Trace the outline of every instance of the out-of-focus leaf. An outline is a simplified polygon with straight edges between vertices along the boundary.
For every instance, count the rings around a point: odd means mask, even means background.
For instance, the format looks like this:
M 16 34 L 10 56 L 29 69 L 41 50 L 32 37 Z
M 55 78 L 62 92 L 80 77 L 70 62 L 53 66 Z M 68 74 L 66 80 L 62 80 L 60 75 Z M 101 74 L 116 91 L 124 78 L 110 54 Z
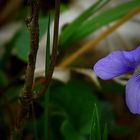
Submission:
M 82 39 L 98 29 L 114 21 L 119 19 L 124 16 L 129 12 L 136 7 L 140 5 L 140 1 L 138 0 L 133 0 L 115 7 L 108 9 L 102 12 L 96 16 L 80 24 L 79 25 L 76 29 L 71 31 L 71 36 L 69 36 L 67 40 L 61 38 L 60 43 L 60 50 L 68 48 L 70 45 L 71 44 L 80 40 L 81 39 Z
M 90 33 L 107 24 L 111 22 L 124 16 L 125 15 L 134 8 L 138 6 L 140 3 L 140 1 L 131 1 L 133 2 L 129 2 L 125 4 L 123 4 L 118 6 L 105 11 L 92 19 L 84 23 L 78 30 L 79 31 L 81 31 L 80 34 L 76 35 L 74 39 L 73 37 L 73 40 L 81 39 L 81 38 L 85 37 L 90 34 Z
M 27 28 L 24 24 L 18 33 L 17 33 L 14 39 L 13 45 L 14 45 L 16 51 L 16 55 L 22 60 L 26 62 L 27 62 L 28 56 L 29 51 L 30 39 L 29 33 Z M 40 39 L 41 37 L 45 32 L 46 30 L 46 27 L 47 19 L 45 18 L 41 18 L 39 19 L 40 33 Z
M 65 139 L 66 140 L 86 140 L 86 138 L 76 131 L 72 124 L 67 120 L 65 121 L 64 122 L 61 128 L 62 133 Z
M 95 102 L 97 102 L 97 100 L 95 96 L 94 95 L 94 90 L 92 86 L 85 82 L 80 80 L 71 80 L 65 85 L 60 85 L 60 84 L 52 86 L 50 90 L 51 92 L 51 98 L 50 98 L 53 103 L 57 104 L 57 106 L 61 106 L 65 112 L 65 114 L 67 114 L 69 122 L 71 123 L 76 131 L 82 134 L 88 134 L 90 133 L 91 123 L 93 111 L 93 107 Z
M 60 38 L 60 45 L 65 44 L 63 43 L 68 42 L 66 41 L 70 39 L 69 38 L 72 34 L 73 36 L 73 31 L 75 31 L 79 26 L 79 25 L 92 15 L 101 8 L 107 3 L 111 0 L 99 0 L 94 4 L 92 5 L 86 10 L 77 18 L 68 26 L 62 31 Z M 59 49 L 61 49 L 60 47 Z
M 7 84 L 8 82 L 7 78 L 4 72 L 2 71 L 0 71 L 0 87 L 1 87 Z

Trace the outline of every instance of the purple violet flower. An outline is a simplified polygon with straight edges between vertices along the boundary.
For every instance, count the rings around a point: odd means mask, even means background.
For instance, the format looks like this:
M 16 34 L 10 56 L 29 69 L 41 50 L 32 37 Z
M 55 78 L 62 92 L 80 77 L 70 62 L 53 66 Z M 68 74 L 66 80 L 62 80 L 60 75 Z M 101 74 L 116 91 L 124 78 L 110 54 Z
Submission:
M 132 76 L 129 80 L 126 86 L 126 103 L 131 112 L 135 114 L 140 114 L 140 46 L 134 50 L 130 51 L 115 51 L 111 53 L 107 56 L 98 61 L 94 66 L 94 70 L 97 75 L 98 76 L 102 79 L 104 80 L 108 80 L 121 75 L 128 72 L 134 71 L 133 75 Z

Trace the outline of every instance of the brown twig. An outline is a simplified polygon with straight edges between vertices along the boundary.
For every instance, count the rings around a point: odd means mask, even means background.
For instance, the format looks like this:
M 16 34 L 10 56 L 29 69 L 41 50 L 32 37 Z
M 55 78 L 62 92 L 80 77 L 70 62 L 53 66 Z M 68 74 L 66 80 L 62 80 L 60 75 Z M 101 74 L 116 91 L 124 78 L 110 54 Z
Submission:
M 31 4 L 30 2 L 31 8 L 30 17 L 25 21 L 27 21 L 27 25 L 29 29 L 30 33 L 30 50 L 28 59 L 28 63 L 26 71 L 25 80 L 25 82 L 22 94 L 24 94 L 28 92 L 28 94 L 33 94 L 31 93 L 34 79 L 34 75 L 36 59 L 39 43 L 39 29 L 38 18 L 39 10 L 39 6 L 37 2 L 38 1 L 30 0 Z
M 64 68 L 69 65 L 74 61 L 80 57 L 82 55 L 94 47 L 100 42 L 108 36 L 119 27 L 129 20 L 130 19 L 140 12 L 140 7 L 138 7 L 136 8 L 129 13 L 129 14 L 125 16 L 113 25 L 108 29 L 103 32 L 93 40 L 89 41 L 87 44 L 82 47 L 77 51 L 73 54 L 63 61 L 57 66 L 60 68 Z
M 15 132 L 20 134 L 20 131 L 23 126 L 24 120 L 25 122 L 27 118 L 29 114 L 28 114 L 30 109 L 31 109 L 33 98 L 33 94 L 32 90 L 33 86 L 34 78 L 35 65 L 36 61 L 37 52 L 39 45 L 39 26 L 38 22 L 39 10 L 39 4 L 37 0 L 31 0 L 29 1 L 30 5 L 30 14 L 26 21 L 26 23 L 30 33 L 30 49 L 28 58 L 28 62 L 25 75 L 25 81 L 24 86 L 22 90 L 20 99 L 20 103 L 16 120 L 16 123 L 14 131 Z
M 59 27 L 59 23 L 60 7 L 60 0 L 55 0 L 55 13 L 54 28 L 53 43 L 53 48 L 51 58 L 51 63 L 49 69 L 48 74 L 46 78 L 45 84 L 43 88 L 40 92 L 40 93 L 37 94 L 36 98 L 41 97 L 44 93 L 45 95 L 45 93 L 48 89 L 52 76 L 56 62 L 57 55 L 58 45 L 58 35 L 59 29 L 58 31 Z

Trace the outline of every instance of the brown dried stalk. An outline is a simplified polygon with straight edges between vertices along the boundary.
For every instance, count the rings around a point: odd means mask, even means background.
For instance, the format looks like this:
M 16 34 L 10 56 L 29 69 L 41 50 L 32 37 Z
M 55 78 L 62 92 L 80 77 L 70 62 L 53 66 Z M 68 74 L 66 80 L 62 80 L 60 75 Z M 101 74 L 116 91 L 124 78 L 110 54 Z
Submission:
M 28 62 L 26 71 L 25 76 L 25 81 L 24 86 L 22 90 L 20 100 L 20 104 L 18 110 L 18 112 L 16 120 L 16 124 L 14 129 L 14 133 L 18 134 L 19 133 L 20 135 L 20 132 L 23 126 L 23 124 L 26 120 L 27 119 L 29 114 L 31 110 L 33 99 L 33 91 L 32 91 L 34 79 L 34 75 L 35 67 L 37 52 L 39 45 L 39 26 L 38 22 L 39 10 L 39 4 L 37 0 L 31 0 L 29 1 L 30 7 L 30 14 L 26 21 L 26 23 L 30 33 L 30 49 L 28 58 Z
M 30 49 L 28 58 L 28 62 L 25 77 L 25 81 L 24 86 L 22 90 L 20 99 L 20 103 L 16 120 L 16 124 L 14 130 L 11 134 L 11 138 L 10 139 L 12 140 L 15 134 L 20 134 L 21 130 L 23 127 L 24 122 L 26 121 L 29 116 L 30 111 L 32 111 L 32 108 L 33 100 L 41 96 L 45 93 L 48 88 L 49 84 L 51 80 L 55 65 L 56 61 L 58 44 L 58 33 L 59 23 L 60 5 L 60 0 L 56 0 L 55 7 L 55 19 L 54 28 L 53 47 L 51 59 L 51 63 L 49 69 L 48 76 L 47 76 L 45 84 L 41 92 L 35 96 L 35 94 L 33 94 L 33 90 L 34 75 L 36 59 L 38 49 L 39 45 L 39 26 L 38 22 L 39 10 L 39 5 L 37 1 L 38 0 L 29 0 L 30 6 L 30 16 L 28 17 L 26 21 L 30 34 Z
M 55 12 L 54 27 L 53 42 L 53 48 L 51 58 L 51 63 L 49 69 L 48 74 L 46 78 L 44 87 L 43 88 L 40 92 L 41 93 L 37 94 L 36 98 L 40 97 L 44 94 L 45 94 L 48 89 L 52 76 L 56 62 L 58 47 L 58 34 L 59 30 L 58 32 L 59 27 L 59 23 L 60 7 L 60 0 L 56 0 L 55 3 Z

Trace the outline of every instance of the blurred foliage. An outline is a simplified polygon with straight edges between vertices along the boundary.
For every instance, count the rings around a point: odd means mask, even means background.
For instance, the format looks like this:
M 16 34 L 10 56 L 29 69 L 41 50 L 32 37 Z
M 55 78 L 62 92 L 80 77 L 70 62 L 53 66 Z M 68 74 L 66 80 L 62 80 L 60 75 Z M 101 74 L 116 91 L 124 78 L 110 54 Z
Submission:
M 63 30 L 60 36 L 60 51 L 64 50 L 62 49 L 67 49 L 68 47 L 72 47 L 72 43 L 78 42 L 79 40 L 84 38 L 86 37 L 98 29 L 120 18 L 124 16 L 135 7 L 139 5 L 140 3 L 140 1 L 138 0 L 134 0 L 117 6 L 103 11 L 99 13 L 95 16 L 92 16 L 106 3 L 110 1 L 108 0 L 101 0 L 94 4 L 91 7 L 85 11 L 77 18 L 67 27 Z
M 27 62 L 29 49 L 30 42 L 30 38 L 29 33 L 25 24 L 24 24 L 16 35 L 14 39 L 14 40 L 13 44 L 16 50 L 16 55 L 22 60 L 26 62 Z M 46 30 L 47 18 L 40 18 L 39 22 L 40 28 L 40 38 L 41 38 L 43 34 L 44 34 Z
M 124 99 L 124 86 L 123 86 L 112 81 L 105 81 L 99 80 L 101 88 L 97 87 L 88 77 L 82 77 L 75 76 L 71 76 L 71 78 L 66 84 L 56 80 L 53 80 L 48 92 L 42 97 L 38 101 L 34 102 L 34 118 L 32 118 L 27 122 L 23 131 L 22 140 L 28 140 L 32 139 L 43 140 L 48 136 L 50 140 L 99 140 L 116 139 L 131 140 L 139 127 L 135 122 L 135 118 L 140 123 L 139 117 L 130 115 L 124 103 L 116 99 Z M 29 33 L 24 23 L 8 45 L 4 46 L 3 45 L 4 53 L 0 60 L 0 96 L 1 94 L 0 102 L 0 139 L 4 140 L 8 139 L 9 132 L 12 127 L 12 120 L 15 116 L 14 112 L 18 107 L 17 101 L 24 82 L 24 78 L 23 74 L 25 66 L 27 62 L 30 42 Z M 100 0 L 93 4 L 71 23 L 66 26 L 62 31 L 60 35 L 59 51 L 67 51 L 68 48 L 72 47 L 83 39 L 87 37 L 98 29 L 115 21 L 126 15 L 134 8 L 140 5 L 140 0 L 133 0 L 123 3 L 123 4 L 102 10 L 103 6 L 107 4 L 110 0 Z M 48 33 L 47 40 L 50 40 L 49 28 L 52 21 L 45 15 L 41 16 L 39 21 L 40 27 L 40 39 L 47 31 Z M 50 42 L 48 41 L 46 45 L 47 50 L 46 55 L 46 74 L 47 76 L 50 54 L 48 53 L 50 50 Z M 37 79 L 35 81 L 35 90 L 38 91 L 43 84 Z M 25 14 L 24 7 L 18 15 L 17 19 L 20 20 Z M 123 111 L 118 112 L 118 108 Z M 16 72 L 13 75 L 12 70 Z M 42 77 L 39 78 L 43 81 Z

